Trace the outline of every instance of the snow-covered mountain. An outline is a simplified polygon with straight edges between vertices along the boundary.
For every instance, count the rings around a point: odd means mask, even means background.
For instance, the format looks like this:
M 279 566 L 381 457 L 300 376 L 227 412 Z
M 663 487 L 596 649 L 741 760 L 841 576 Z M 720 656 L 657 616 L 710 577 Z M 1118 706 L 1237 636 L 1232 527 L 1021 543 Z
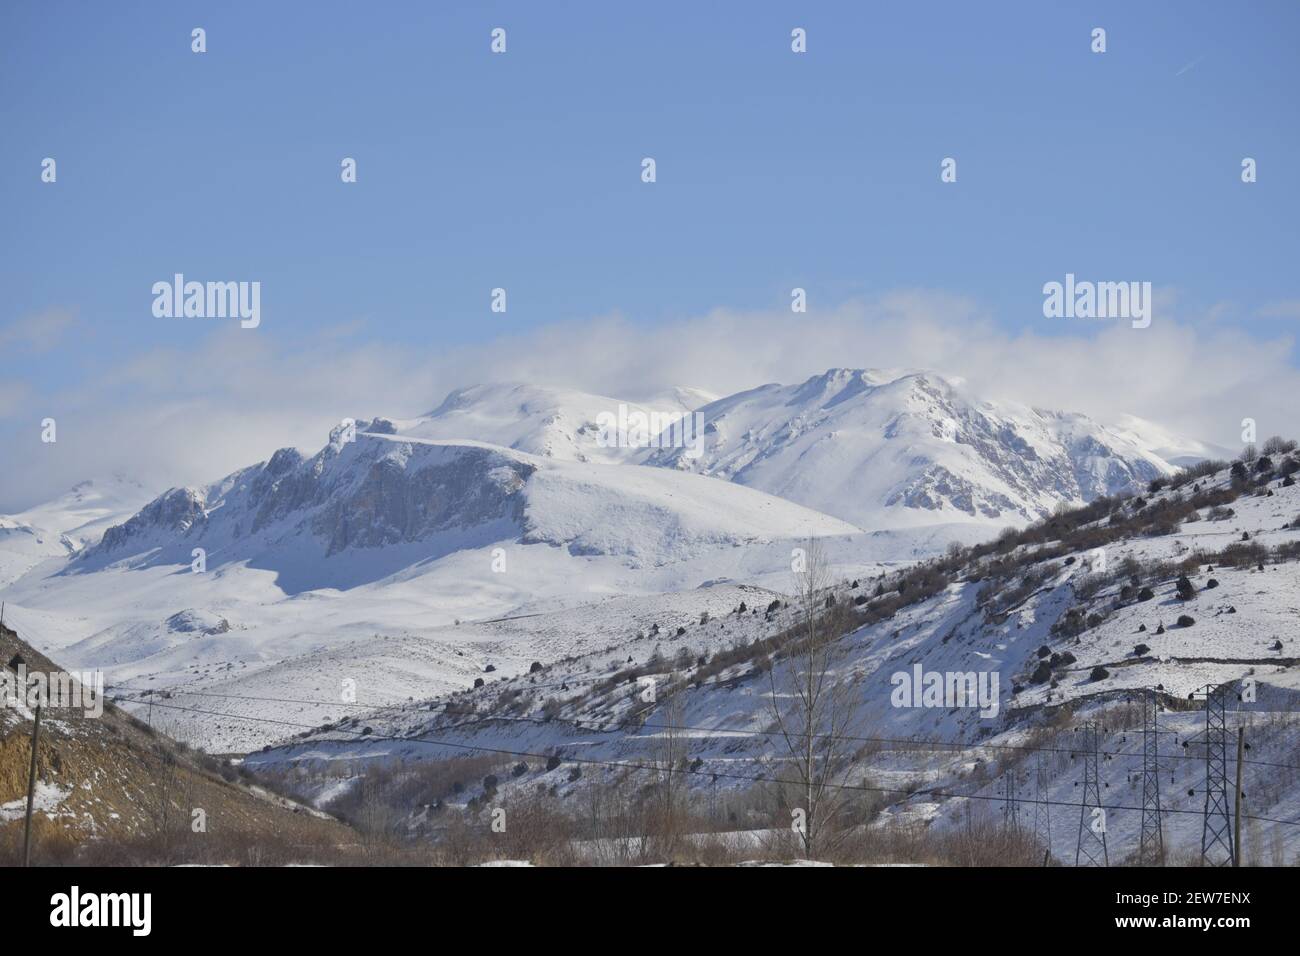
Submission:
M 191 563 L 192 549 L 203 548 L 210 568 L 241 563 L 278 572 L 285 590 L 351 586 L 462 550 L 502 541 L 550 545 L 574 555 L 613 555 L 636 565 L 661 565 L 693 557 L 704 551 L 766 540 L 855 533 L 856 527 L 759 492 L 692 475 L 651 468 L 612 469 L 584 461 L 550 458 L 478 442 L 454 442 L 414 436 L 425 431 L 426 421 L 401 434 L 388 419 L 357 423 L 354 440 L 335 428 L 327 445 L 310 459 L 291 448 L 280 449 L 269 461 L 241 470 L 205 488 L 174 488 L 113 529 L 69 566 L 70 573 L 87 573 L 121 561 L 132 566 Z
M 796 386 L 768 385 L 708 403 L 699 411 L 706 423 L 702 456 L 683 448 L 633 449 L 608 447 L 597 420 L 618 411 L 656 413 L 665 421 L 687 412 L 694 392 L 655 407 L 577 392 L 518 385 L 487 385 L 456 390 L 431 413 L 416 419 L 360 422 L 353 442 L 338 428 L 325 448 L 310 458 L 290 448 L 204 488 L 171 489 L 103 537 L 69 568 L 77 574 L 115 563 L 189 564 L 192 548 L 202 547 L 215 567 L 238 563 L 274 571 L 289 592 L 372 582 L 408 566 L 502 539 L 551 544 L 578 554 L 623 555 L 636 564 L 662 565 L 697 555 L 701 548 L 753 540 L 966 522 L 1003 526 L 1037 519 L 1059 506 L 1138 489 L 1175 468 L 1139 444 L 1081 415 L 978 400 L 962 387 L 932 373 L 834 369 Z
M 17 579 L 41 562 L 54 558 L 66 558 L 98 540 L 107 528 L 128 518 L 151 498 L 151 493 L 140 481 L 116 473 L 105 479 L 83 481 L 50 501 L 16 514 L 0 516 L 0 586 Z
M 795 501 L 872 530 L 965 520 L 1003 525 L 1022 523 L 1048 514 L 1060 504 L 1082 504 L 1098 496 L 1134 490 L 1175 468 L 1133 438 L 1108 429 L 1083 415 L 980 400 L 959 385 L 930 372 L 833 369 L 795 386 L 767 385 L 718 400 L 700 409 L 706 423 L 703 455 L 692 457 L 679 448 L 650 453 L 645 462 L 719 477 Z
M 429 422 L 417 419 L 405 433 L 392 420 L 376 419 L 334 429 L 326 446 L 309 457 L 290 447 L 207 486 L 170 489 L 62 564 L 43 564 L 0 592 L 10 603 L 9 618 L 40 647 L 80 666 L 107 668 L 112 680 L 156 679 L 162 687 L 176 681 L 250 675 L 273 668 L 280 689 L 311 693 L 331 660 L 368 674 L 375 700 L 458 686 L 468 678 L 460 658 L 478 643 L 501 660 L 533 654 L 469 623 L 628 593 L 656 594 L 695 588 L 722 578 L 754 578 L 789 570 L 791 548 L 809 536 L 847 539 L 862 534 L 846 522 L 739 485 L 669 470 L 546 457 L 487 443 L 415 437 Z M 873 547 L 891 553 L 900 543 L 885 538 Z
M 149 680 L 157 686 L 265 686 L 269 695 L 310 697 L 335 684 L 340 670 L 368 674 L 366 700 L 377 704 L 464 687 L 486 661 L 508 674 L 545 655 L 548 660 L 627 640 L 617 621 L 574 630 L 575 613 L 618 594 L 713 614 L 717 587 L 787 587 L 792 550 L 809 537 L 821 538 L 838 573 L 857 578 L 989 537 L 996 530 L 1102 494 L 1139 487 L 1173 469 L 1157 456 L 1082 416 L 979 401 L 958 386 L 930 373 L 833 370 L 797 386 L 766 386 L 720 400 L 691 388 L 637 402 L 519 384 L 458 389 L 428 415 L 406 420 L 375 418 L 336 428 L 314 455 L 289 448 L 205 486 L 171 489 L 126 516 L 113 510 L 130 496 L 80 488 L 71 499 L 26 514 L 58 529 L 0 585 L 8 616 L 37 646 L 76 667 L 103 666 L 113 681 Z M 611 448 L 601 433 L 601 417 L 640 412 L 669 422 L 700 404 L 707 425 L 702 456 L 693 460 L 679 449 Z M 544 655 L 535 633 L 490 622 L 542 615 L 554 622 Z M 247 726 L 222 739 L 233 746 L 247 740 Z

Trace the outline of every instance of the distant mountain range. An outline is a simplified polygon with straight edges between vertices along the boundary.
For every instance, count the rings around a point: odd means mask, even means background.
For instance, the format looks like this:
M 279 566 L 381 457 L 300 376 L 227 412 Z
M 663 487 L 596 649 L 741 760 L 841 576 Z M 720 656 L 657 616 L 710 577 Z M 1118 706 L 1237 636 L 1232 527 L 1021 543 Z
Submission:
M 1134 418 L 1112 429 L 1081 415 L 979 400 L 959 384 L 928 372 L 835 369 L 792 386 L 769 385 L 721 398 L 687 387 L 643 402 L 512 383 L 459 388 L 429 414 L 412 419 L 373 418 L 339 425 L 314 455 L 289 448 L 205 486 L 170 489 L 150 499 L 142 484 L 125 478 L 84 484 L 44 507 L 0 519 L 0 591 L 8 616 L 36 646 L 73 667 L 105 667 L 113 680 L 156 680 L 157 686 L 264 678 L 307 693 L 342 660 L 371 674 L 376 702 L 465 685 L 473 659 L 528 661 L 541 652 L 515 633 L 505 638 L 483 622 L 565 609 L 615 595 L 668 595 L 724 584 L 781 588 L 788 584 L 792 549 L 810 537 L 822 537 L 839 572 L 853 577 L 934 554 L 954 540 L 967 544 L 1098 495 L 1137 490 L 1176 468 L 1155 449 L 1176 449 L 1183 461 L 1201 447 Z M 639 415 L 665 422 L 687 415 L 703 429 L 694 449 L 610 442 L 609 420 Z M 570 653 L 573 641 L 555 640 L 552 653 Z

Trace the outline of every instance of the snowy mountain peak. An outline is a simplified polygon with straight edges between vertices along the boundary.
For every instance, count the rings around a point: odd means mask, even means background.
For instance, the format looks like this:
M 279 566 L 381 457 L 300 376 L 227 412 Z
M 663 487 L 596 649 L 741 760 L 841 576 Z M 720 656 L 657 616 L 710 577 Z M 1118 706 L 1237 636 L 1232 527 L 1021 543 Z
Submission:
M 648 455 L 646 463 L 693 471 L 749 485 L 873 529 L 952 521 L 1013 524 L 1044 516 L 1061 503 L 1081 504 L 1100 495 L 1132 490 L 1173 469 L 1166 461 L 1084 416 L 975 399 L 963 387 L 933 372 L 913 370 L 832 369 L 795 386 L 767 385 L 705 405 L 705 453 L 693 460 L 676 448 Z
M 498 383 L 469 386 L 452 391 L 438 408 L 418 419 L 396 422 L 397 433 L 405 437 L 428 440 L 471 440 L 485 442 L 547 458 L 563 460 L 612 463 L 629 461 L 629 449 L 605 447 L 597 421 L 602 414 L 618 416 L 620 407 L 665 419 L 675 419 L 690 410 L 689 406 L 707 396 L 699 389 L 681 388 L 648 404 L 577 391 L 516 383 Z

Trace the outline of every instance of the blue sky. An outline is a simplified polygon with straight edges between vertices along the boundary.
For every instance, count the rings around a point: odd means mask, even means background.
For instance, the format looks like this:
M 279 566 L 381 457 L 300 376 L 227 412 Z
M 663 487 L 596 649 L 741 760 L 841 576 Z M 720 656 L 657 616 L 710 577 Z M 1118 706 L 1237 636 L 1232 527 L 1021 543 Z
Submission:
M 67 390 L 158 350 L 181 355 L 209 347 L 213 324 L 153 318 L 151 284 L 171 277 L 262 282 L 261 346 L 287 356 L 327 339 L 406 350 L 443 350 L 533 334 L 555 323 L 617 314 L 649 335 L 711 310 L 787 310 L 791 286 L 807 288 L 812 311 L 916 288 L 967 299 L 1001 335 L 1095 335 L 1042 318 L 1042 283 L 1065 276 L 1151 281 L 1174 299 L 1180 321 L 1278 343 L 1294 368 L 1290 331 L 1300 318 L 1296 260 L 1300 186 L 1289 165 L 1300 152 L 1300 6 L 1296 3 L 663 3 L 10 3 L 0 13 L 0 202 L 5 210 L 0 303 L 0 440 L 28 434 L 47 408 L 77 414 Z M 842 364 L 872 365 L 869 325 Z M 1241 157 L 1257 158 L 1259 183 L 1240 183 Z M 507 28 L 508 53 L 489 53 L 489 30 Z M 807 28 L 809 53 L 790 53 L 790 29 Z M 942 157 L 958 159 L 958 183 L 939 183 Z M 358 159 L 359 183 L 340 183 L 342 157 Z M 489 312 L 489 291 L 508 289 L 508 313 Z M 63 334 L 32 331 L 52 316 L 70 317 Z M 43 157 L 57 158 L 58 183 L 39 182 Z M 657 159 L 658 183 L 639 181 L 643 156 Z M 124 402 L 119 384 L 96 391 L 96 404 Z M 190 52 L 192 27 L 206 28 L 208 53 Z M 1108 52 L 1093 55 L 1088 33 L 1106 28 Z

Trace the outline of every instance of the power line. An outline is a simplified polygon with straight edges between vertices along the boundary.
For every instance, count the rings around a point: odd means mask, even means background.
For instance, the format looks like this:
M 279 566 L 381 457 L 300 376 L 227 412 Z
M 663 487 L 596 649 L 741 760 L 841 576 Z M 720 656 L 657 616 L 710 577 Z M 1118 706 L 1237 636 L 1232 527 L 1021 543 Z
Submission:
M 800 781 L 741 774 L 724 771 L 650 765 L 572 756 L 563 757 L 567 762 L 629 770 L 702 776 L 709 775 L 758 783 L 803 786 Z M 401 737 L 336 728 L 335 732 L 348 733 L 360 738 L 397 743 L 447 747 L 452 749 L 514 757 L 529 757 L 547 759 L 558 755 L 490 747 L 424 737 Z M 827 782 L 826 786 L 837 789 L 874 793 L 885 793 L 990 802 L 1000 802 L 1002 797 L 995 795 L 958 793 L 937 788 L 913 790 L 843 783 L 835 784 Z M 272 724 L 311 730 L 315 726 L 276 718 L 256 717 L 211 711 L 175 704 L 156 703 L 158 707 L 258 723 Z M 1300 821 L 1286 821 L 1266 817 L 1243 815 L 1243 819 L 1251 819 L 1287 825 L 1300 825 Z M 1085 805 L 1078 802 L 1045 800 L 1046 805 L 1080 808 Z M 1106 810 L 1141 811 L 1140 807 L 1121 805 L 1109 805 Z M 1199 814 L 1200 810 L 1170 808 L 1165 812 Z
M 909 747 L 945 747 L 963 750 L 1003 750 L 1030 753 L 1069 753 L 1072 757 L 1081 753 L 1080 748 L 947 741 L 930 738 L 894 738 L 818 732 L 808 734 L 792 732 L 791 736 L 901 745 Z M 377 712 L 403 709 L 403 703 L 376 705 L 350 704 L 330 701 L 243 695 L 172 689 L 140 688 L 112 685 L 117 688 L 153 695 L 180 695 L 274 703 L 311 704 L 323 706 L 341 706 Z M 577 729 L 612 734 L 616 729 L 591 721 L 571 720 L 523 715 L 507 716 L 487 715 L 467 718 L 440 729 L 449 729 L 481 723 L 500 722 L 520 722 L 540 724 L 560 723 Z M 726 735 L 767 736 L 770 731 L 705 727 L 675 724 L 664 724 L 646 721 L 636 726 L 644 728 Z M 1249 759 L 1244 764 L 1290 770 L 1300 772 L 1300 765 Z M 1104 758 L 1142 756 L 1138 751 L 1100 752 Z M 1200 756 L 1178 753 L 1163 753 L 1165 759 L 1203 760 Z M 151 703 L 143 698 L 126 698 L 127 702 Z M 1160 731 L 1161 734 L 1177 735 L 1176 731 Z M 318 724 L 307 729 L 318 729 Z

